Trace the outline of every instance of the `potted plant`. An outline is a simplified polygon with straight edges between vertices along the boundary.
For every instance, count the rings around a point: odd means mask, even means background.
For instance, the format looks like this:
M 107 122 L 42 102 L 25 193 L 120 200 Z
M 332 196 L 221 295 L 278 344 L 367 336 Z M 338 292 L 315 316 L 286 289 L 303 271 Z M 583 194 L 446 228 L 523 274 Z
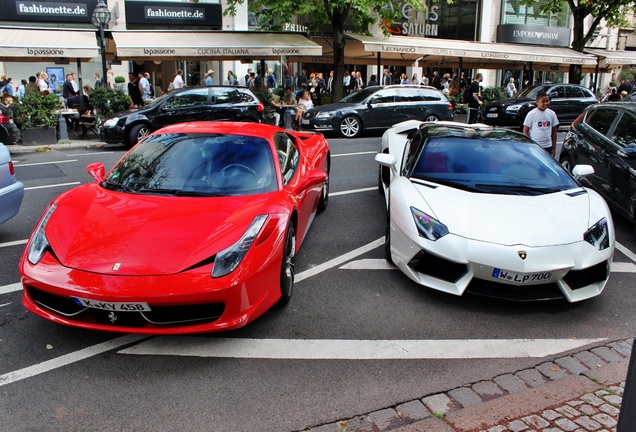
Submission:
M 114 113 L 128 110 L 132 102 L 129 96 L 121 88 L 114 89 L 106 87 L 98 87 L 100 88 L 95 88 L 91 94 L 90 103 L 91 107 L 95 110 L 95 115 L 98 121 L 102 121 L 110 115 Z
M 123 91 L 125 87 L 124 85 L 126 81 L 125 77 L 121 76 L 116 76 L 114 79 L 115 85 L 115 89 L 117 90 L 121 90 Z
M 32 91 L 27 93 L 18 108 L 16 115 L 16 120 L 22 129 L 23 145 L 50 144 L 55 144 L 57 141 L 57 127 L 59 120 L 62 103 L 58 96 L 54 94 L 41 94 L 38 92 Z

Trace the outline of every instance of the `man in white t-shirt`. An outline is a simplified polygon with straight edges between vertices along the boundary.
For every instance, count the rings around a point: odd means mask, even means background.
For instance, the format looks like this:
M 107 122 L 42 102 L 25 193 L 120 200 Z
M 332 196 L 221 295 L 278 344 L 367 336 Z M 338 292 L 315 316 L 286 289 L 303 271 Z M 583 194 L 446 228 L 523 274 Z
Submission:
M 529 112 L 526 117 L 523 126 L 523 133 L 534 141 L 550 154 L 554 157 L 556 150 L 557 129 L 559 124 L 557 116 L 552 110 L 548 108 L 549 102 L 549 97 L 545 91 L 538 91 L 536 98 L 536 108 Z

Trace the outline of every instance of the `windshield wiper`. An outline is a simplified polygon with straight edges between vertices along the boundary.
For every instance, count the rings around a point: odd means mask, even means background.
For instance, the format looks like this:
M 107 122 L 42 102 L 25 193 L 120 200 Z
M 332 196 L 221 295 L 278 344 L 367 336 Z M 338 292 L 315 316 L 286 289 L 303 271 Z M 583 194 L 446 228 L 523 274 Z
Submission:
M 490 184 L 476 184 L 476 188 L 487 189 L 495 189 L 500 191 L 521 192 L 541 194 L 548 194 L 563 191 L 559 188 L 546 188 L 529 186 L 521 185 L 512 185 Z
M 112 188 L 116 188 L 126 192 L 132 193 L 136 193 L 138 192 L 134 189 L 129 187 L 121 183 L 114 182 L 109 180 L 104 180 L 103 183 L 111 187 Z
M 195 191 L 187 191 L 179 189 L 173 189 L 151 188 L 142 188 L 137 192 L 144 193 L 152 193 L 169 195 L 180 196 L 188 196 L 215 197 L 224 196 L 215 193 Z
M 423 176 L 415 176 L 411 178 L 422 180 L 435 183 L 463 190 L 473 192 L 483 192 L 483 191 L 475 188 L 463 183 L 450 180 L 444 180 L 431 177 Z

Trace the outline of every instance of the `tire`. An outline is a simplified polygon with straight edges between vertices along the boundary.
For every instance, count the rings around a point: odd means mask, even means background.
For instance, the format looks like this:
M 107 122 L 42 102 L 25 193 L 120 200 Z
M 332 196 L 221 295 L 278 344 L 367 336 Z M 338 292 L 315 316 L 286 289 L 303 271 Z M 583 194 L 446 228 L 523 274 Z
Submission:
M 132 147 L 137 144 L 140 140 L 144 138 L 152 132 L 149 126 L 145 124 L 137 124 L 130 130 L 129 137 L 129 147 Z
M 317 208 L 318 212 L 322 212 L 326 209 L 328 205 L 329 195 L 330 179 L 329 181 L 330 165 L 330 155 L 328 155 L 326 174 L 327 174 L 327 178 L 321 190 L 321 194 L 319 203 Z
M 393 264 L 394 264 L 392 258 L 391 253 L 391 249 L 390 244 L 391 246 L 390 237 L 390 208 L 387 208 L 387 214 L 385 232 L 384 255 L 385 258 L 388 263 Z
M 340 123 L 340 133 L 342 137 L 347 138 L 354 138 L 360 135 L 362 130 L 362 126 L 361 122 L 357 117 L 353 116 L 346 116 Z
M 380 165 L 379 164 L 378 171 L 378 182 L 377 187 L 378 185 L 378 191 L 380 194 L 384 194 L 384 190 L 382 178 L 382 168 L 384 168 Z
M 424 120 L 424 121 L 429 122 L 435 122 L 439 121 L 439 118 L 437 116 L 430 114 Z
M 278 305 L 282 306 L 287 304 L 291 298 L 293 293 L 295 270 L 294 265 L 292 261 L 295 253 L 295 230 L 292 222 L 290 219 L 286 235 L 282 257 L 280 281 L 281 298 L 278 302 Z
M 559 161 L 563 168 L 570 173 L 572 173 L 573 165 L 573 163 L 570 157 L 567 153 L 562 153 L 560 157 L 560 161 Z

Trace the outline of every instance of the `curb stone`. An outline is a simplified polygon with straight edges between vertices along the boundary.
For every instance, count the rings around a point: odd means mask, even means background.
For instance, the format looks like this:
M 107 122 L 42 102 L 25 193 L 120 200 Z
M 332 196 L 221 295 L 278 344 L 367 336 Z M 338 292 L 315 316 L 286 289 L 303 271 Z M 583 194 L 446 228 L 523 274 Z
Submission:
M 544 362 L 532 368 L 500 375 L 489 381 L 481 381 L 427 396 L 391 407 L 328 424 L 307 428 L 303 432 L 342 432 L 346 426 L 346 432 L 517 432 L 542 432 L 587 431 L 612 432 L 616 429 L 632 346 L 632 339 L 616 341 Z

